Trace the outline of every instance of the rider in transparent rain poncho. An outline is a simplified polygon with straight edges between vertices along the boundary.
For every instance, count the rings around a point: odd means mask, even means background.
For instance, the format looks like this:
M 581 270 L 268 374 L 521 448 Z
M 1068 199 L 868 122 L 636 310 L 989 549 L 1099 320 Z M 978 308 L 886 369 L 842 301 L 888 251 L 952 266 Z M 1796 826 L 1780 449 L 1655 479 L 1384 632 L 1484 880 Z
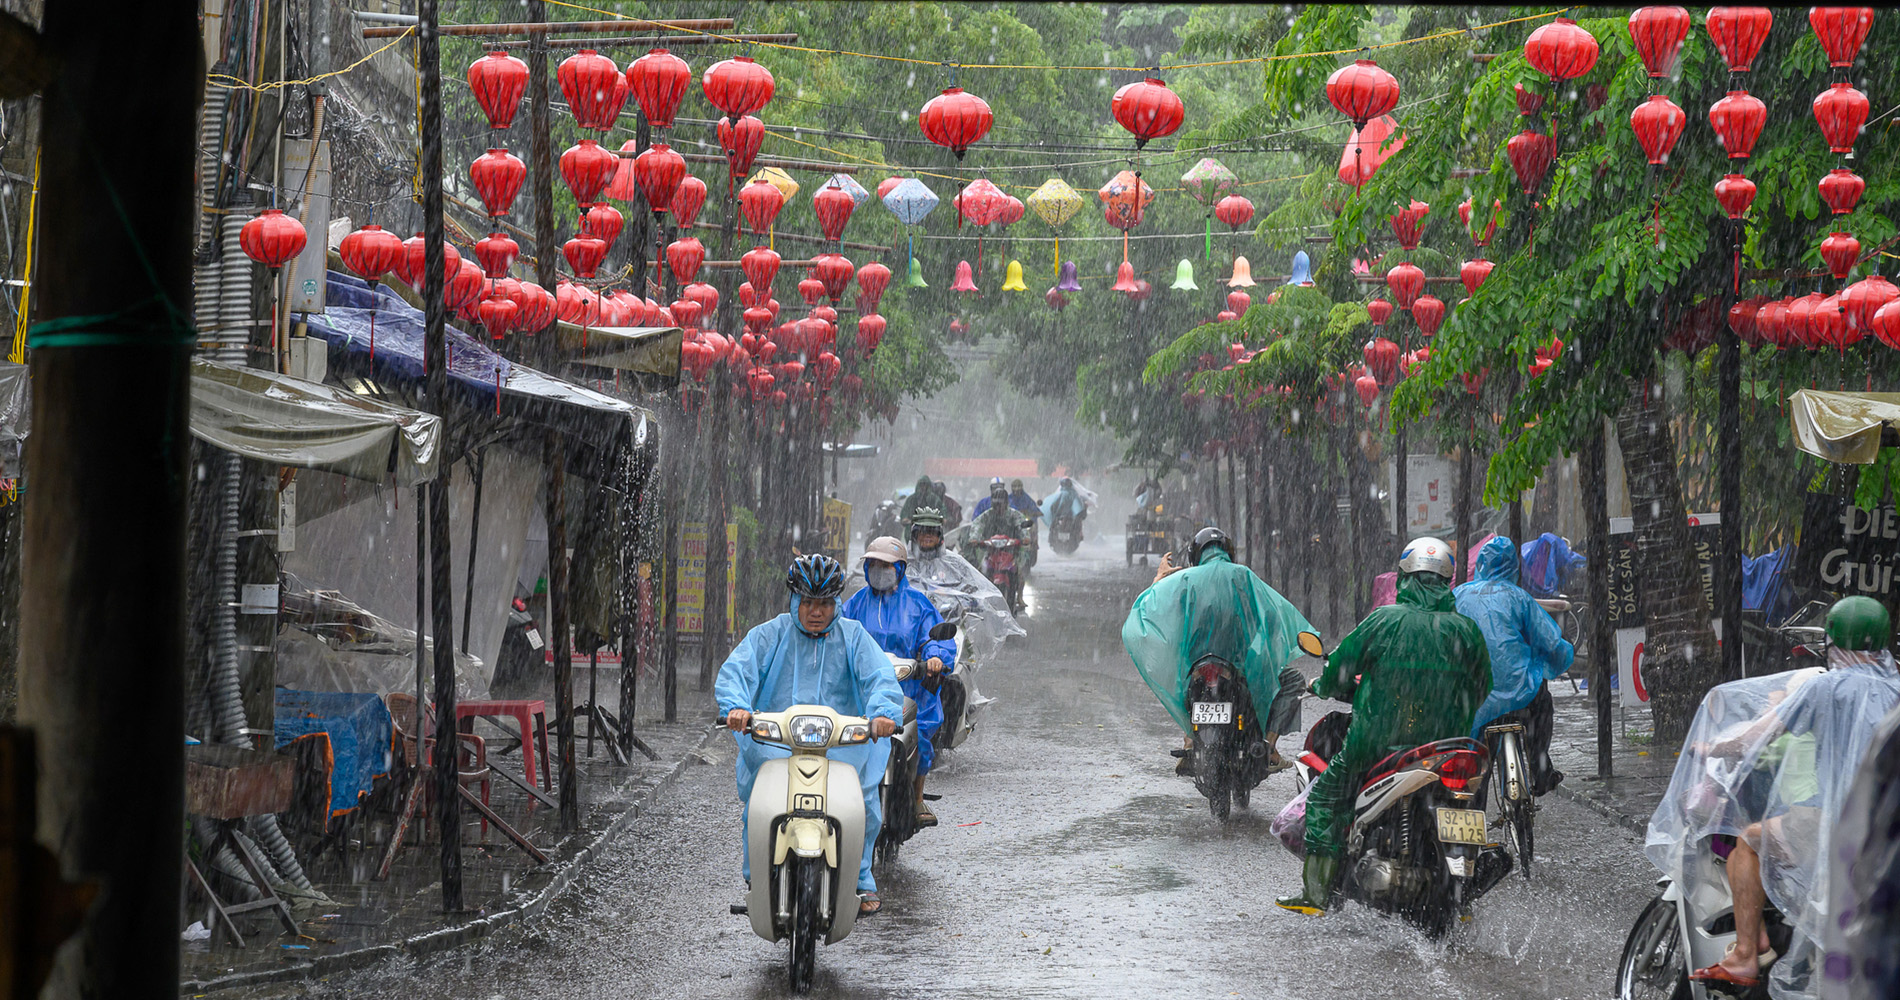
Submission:
M 1855 597 L 1838 601 L 1828 616 L 1828 666 L 1733 681 L 1714 687 L 1704 698 L 1682 748 L 1668 789 L 1649 823 L 1645 851 L 1652 863 L 1689 893 L 1732 893 L 1735 899 L 1737 941 L 1722 964 L 1695 972 L 1697 978 L 1747 986 L 1768 958 L 1759 904 L 1764 898 L 1781 912 L 1793 932 L 1789 952 L 1773 965 L 1768 989 L 1774 998 L 1811 998 L 1817 995 L 1818 942 L 1829 911 L 1830 878 L 1826 850 L 1849 787 L 1883 717 L 1900 701 L 1900 678 L 1889 650 L 1891 632 L 1886 611 L 1872 599 Z M 1713 854 L 1728 850 L 1727 866 L 1713 864 Z
M 1825 958 L 1820 995 L 1827 1000 L 1881 1000 L 1900 996 L 1900 837 L 1894 834 L 1900 827 L 1900 707 L 1883 720 L 1836 822 L 1831 855 L 1832 918 L 1824 923 Z

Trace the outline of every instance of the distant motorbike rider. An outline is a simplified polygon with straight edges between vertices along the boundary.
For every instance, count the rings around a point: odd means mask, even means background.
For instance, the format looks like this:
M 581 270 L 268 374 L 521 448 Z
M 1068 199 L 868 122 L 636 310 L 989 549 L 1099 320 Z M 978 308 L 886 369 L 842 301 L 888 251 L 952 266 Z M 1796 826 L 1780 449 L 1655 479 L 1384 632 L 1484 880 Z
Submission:
M 1082 524 L 1087 515 L 1087 503 L 1070 477 L 1065 476 L 1060 478 L 1057 491 L 1044 499 L 1041 508 L 1051 524 L 1066 516 L 1073 518 L 1076 530 L 1079 536 Z
M 986 540 L 1000 536 L 1022 541 L 1027 540 L 1028 532 L 1021 516 L 1008 506 L 1008 490 L 999 479 L 992 483 L 990 496 L 973 522 L 971 532 L 966 543 L 971 552 L 967 557 L 973 565 L 984 566 L 979 550 Z M 1022 569 L 1011 570 L 1018 590 L 1022 579 Z M 1012 594 L 1012 611 L 1020 612 L 1020 598 Z M 1022 545 L 1018 547 L 1018 560 L 1026 558 Z
M 1009 497 L 1008 488 L 1001 477 L 993 477 L 988 484 L 989 495 L 979 500 L 973 509 L 972 518 L 979 518 L 993 506 L 999 503 L 1014 507 L 1008 503 Z
M 839 613 L 864 625 L 881 648 L 894 656 L 919 659 L 924 673 L 900 681 L 901 690 L 918 706 L 916 718 L 922 738 L 915 789 L 918 822 L 924 826 L 936 825 L 936 817 L 924 806 L 923 785 L 933 761 L 933 741 L 944 720 L 943 706 L 934 681 L 942 674 L 956 672 L 956 641 L 930 639 L 929 631 L 944 620 L 926 593 L 907 584 L 907 548 L 895 537 L 880 537 L 867 544 L 862 563 L 867 585 L 847 599 Z
M 954 529 L 962 523 L 963 517 L 962 505 L 952 495 L 943 481 L 935 481 L 934 486 L 935 490 L 942 502 L 942 509 L 944 517 L 944 528 L 949 529 Z
M 744 833 L 745 809 L 760 767 L 767 759 L 788 757 L 789 749 L 755 742 L 747 732 L 753 712 L 778 712 L 799 704 L 819 704 L 847 715 L 871 718 L 872 743 L 834 748 L 826 756 L 856 767 L 864 800 L 865 837 L 858 879 L 862 914 L 880 909 L 871 868 L 874 845 L 882 823 L 879 789 L 891 748 L 883 739 L 895 732 L 902 719 L 903 695 L 888 657 L 863 624 L 837 614 L 837 598 L 846 583 L 842 566 L 828 555 L 799 555 L 787 571 L 791 610 L 752 628 L 721 667 L 714 688 L 716 702 L 738 744 L 736 775 L 742 818 L 742 873 L 749 883 L 751 874 Z
M 1421 537 L 1409 542 L 1399 557 L 1396 604 L 1376 608 L 1330 653 L 1325 668 L 1309 688 L 1318 696 L 1352 701 L 1354 712 L 1343 746 L 1308 791 L 1302 892 L 1276 900 L 1283 908 L 1314 915 L 1325 914 L 1352 817 L 1352 803 L 1367 769 L 1393 751 L 1469 734 L 1477 708 L 1491 688 L 1491 667 L 1485 636 L 1476 623 L 1458 612 L 1449 585 L 1455 571 L 1450 546 L 1439 538 Z
M 920 476 L 911 495 L 906 499 L 900 512 L 900 520 L 906 524 L 910 523 L 917 509 L 921 507 L 929 507 L 942 511 L 945 506 L 940 489 L 926 476 Z
M 1269 775 L 1288 766 L 1273 746 L 1281 734 L 1298 730 L 1304 676 L 1289 664 L 1299 653 L 1298 634 L 1316 630 L 1291 603 L 1246 567 L 1232 561 L 1232 541 L 1220 528 L 1208 527 L 1197 533 L 1190 550 L 1188 568 L 1174 565 L 1171 554 L 1164 556 L 1153 585 L 1138 597 L 1121 631 L 1124 645 L 1141 674 L 1185 735 L 1185 747 L 1193 746 L 1185 699 L 1190 668 L 1205 656 L 1216 655 L 1240 671 L 1251 696 L 1256 719 L 1263 720 L 1264 740 L 1270 752 Z M 1182 757 L 1176 773 L 1193 775 L 1191 758 Z
M 906 568 L 906 578 L 914 584 L 923 584 L 933 599 L 940 599 L 949 594 L 956 595 L 948 614 L 962 608 L 960 628 L 968 641 L 967 653 L 977 657 L 992 656 L 1010 636 L 1026 634 L 1012 615 L 1009 600 L 964 556 L 943 543 L 942 514 L 930 508 L 922 508 L 917 512 L 910 531 L 910 561 Z M 947 605 L 939 603 L 939 609 L 942 613 Z
M 1470 736 L 1483 741 L 1485 727 L 1507 717 L 1522 720 L 1531 773 L 1532 795 L 1541 796 L 1563 780 L 1563 774 L 1552 766 L 1549 755 L 1553 724 L 1553 704 L 1545 684 L 1569 670 L 1574 658 L 1574 646 L 1563 638 L 1554 618 L 1518 584 L 1519 562 L 1518 549 L 1508 537 L 1494 536 L 1479 551 L 1473 580 L 1453 590 L 1457 611 L 1477 622 L 1486 639 L 1491 663 L 1491 692 L 1477 710 Z

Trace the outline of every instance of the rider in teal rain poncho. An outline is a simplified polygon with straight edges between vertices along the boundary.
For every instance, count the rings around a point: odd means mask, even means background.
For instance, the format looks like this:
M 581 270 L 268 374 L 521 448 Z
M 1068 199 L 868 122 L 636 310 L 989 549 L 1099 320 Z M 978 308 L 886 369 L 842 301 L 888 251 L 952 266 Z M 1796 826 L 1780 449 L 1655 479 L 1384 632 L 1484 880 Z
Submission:
M 1564 639 L 1553 617 L 1518 583 L 1520 558 L 1512 539 L 1495 535 L 1479 551 L 1473 580 L 1454 589 L 1457 611 L 1477 622 L 1486 639 L 1491 665 L 1491 690 L 1476 712 L 1470 736 L 1483 740 L 1485 727 L 1504 716 L 1516 714 L 1523 718 L 1534 794 L 1541 795 L 1563 778 L 1549 761 L 1553 708 L 1545 683 L 1567 672 L 1574 659 L 1574 646 Z

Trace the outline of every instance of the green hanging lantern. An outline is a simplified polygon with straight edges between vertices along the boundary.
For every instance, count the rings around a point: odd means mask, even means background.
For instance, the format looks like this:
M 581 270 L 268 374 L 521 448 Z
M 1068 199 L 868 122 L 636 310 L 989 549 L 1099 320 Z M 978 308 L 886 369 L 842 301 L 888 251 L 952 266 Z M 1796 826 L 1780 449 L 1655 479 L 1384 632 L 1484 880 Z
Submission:
M 1170 290 L 1189 291 L 1199 291 L 1198 285 L 1194 281 L 1192 262 L 1188 259 L 1183 257 L 1177 266 L 1177 274 Z
M 920 260 L 912 256 L 909 260 L 908 274 L 906 282 L 907 287 L 916 288 L 925 288 L 929 287 L 923 276 Z

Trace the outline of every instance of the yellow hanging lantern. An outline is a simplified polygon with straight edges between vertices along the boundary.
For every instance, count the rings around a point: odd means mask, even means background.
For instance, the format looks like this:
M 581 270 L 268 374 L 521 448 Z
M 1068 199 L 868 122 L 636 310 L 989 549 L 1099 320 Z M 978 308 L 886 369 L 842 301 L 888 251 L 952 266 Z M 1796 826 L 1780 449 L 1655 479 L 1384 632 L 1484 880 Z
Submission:
M 1009 291 L 1026 291 L 1021 263 L 1017 260 L 1009 260 L 1006 272 L 1006 279 L 1002 286 L 1002 290 Z
M 1047 180 L 1025 200 L 1025 205 L 1053 230 L 1058 229 L 1072 219 L 1084 204 L 1082 197 L 1062 179 L 1052 177 Z M 1052 272 L 1059 270 L 1061 256 L 1058 237 L 1055 241 L 1055 251 Z

